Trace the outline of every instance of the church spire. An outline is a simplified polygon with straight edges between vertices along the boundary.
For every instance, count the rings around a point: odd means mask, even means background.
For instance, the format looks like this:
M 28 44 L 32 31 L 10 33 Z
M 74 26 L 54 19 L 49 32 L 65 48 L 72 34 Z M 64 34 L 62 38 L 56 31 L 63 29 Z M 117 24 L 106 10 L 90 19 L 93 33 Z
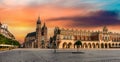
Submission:
M 37 22 L 37 24 L 41 24 L 40 16 L 39 15 Z
M 44 23 L 44 24 L 42 28 L 43 29 L 47 29 L 45 22 Z
M 44 28 L 46 25 L 44 21 L 44 23 Z

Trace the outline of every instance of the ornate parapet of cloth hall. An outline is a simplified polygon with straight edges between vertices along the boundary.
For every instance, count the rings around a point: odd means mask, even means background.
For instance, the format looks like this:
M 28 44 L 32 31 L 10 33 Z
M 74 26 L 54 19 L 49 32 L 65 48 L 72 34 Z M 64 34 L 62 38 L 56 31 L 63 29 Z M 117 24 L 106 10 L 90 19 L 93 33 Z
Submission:
M 82 45 L 81 48 L 120 48 L 120 33 L 114 33 L 107 30 L 109 29 L 105 26 L 104 26 L 102 31 L 95 31 L 87 30 L 89 31 L 85 30 L 70 29 L 58 28 L 60 27 L 55 28 L 55 30 L 54 31 L 58 29 L 59 31 L 60 29 L 60 33 L 58 34 L 57 35 L 57 41 L 55 41 L 59 44 L 57 44 L 59 49 L 60 48 L 75 48 L 77 47 L 73 44 L 78 40 L 82 41 Z M 55 33 L 54 34 L 55 36 Z

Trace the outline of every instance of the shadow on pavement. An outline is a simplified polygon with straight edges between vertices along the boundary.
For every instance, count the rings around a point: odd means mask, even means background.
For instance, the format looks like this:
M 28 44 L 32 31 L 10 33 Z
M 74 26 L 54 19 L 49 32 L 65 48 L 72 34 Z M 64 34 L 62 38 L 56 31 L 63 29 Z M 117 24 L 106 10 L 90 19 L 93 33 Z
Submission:
M 61 52 L 57 51 L 59 52 L 52 52 L 55 54 L 60 54 L 65 53 L 65 54 L 69 53 L 76 54 L 86 54 L 83 52 Z

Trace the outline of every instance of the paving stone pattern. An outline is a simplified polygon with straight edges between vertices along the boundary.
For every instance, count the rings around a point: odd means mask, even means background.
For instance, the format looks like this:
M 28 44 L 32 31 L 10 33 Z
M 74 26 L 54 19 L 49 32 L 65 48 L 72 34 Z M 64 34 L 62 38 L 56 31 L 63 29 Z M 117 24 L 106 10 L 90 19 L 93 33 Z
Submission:
M 116 49 L 108 50 L 89 50 L 85 49 L 87 50 L 82 49 L 78 51 L 83 52 L 85 53 L 79 53 L 81 54 L 75 53 L 71 53 L 77 51 L 73 49 L 69 50 L 61 50 L 63 49 L 57 50 L 57 54 L 56 52 L 55 54 L 53 49 L 15 49 L 13 50 L 8 51 L 0 52 L 0 62 L 120 62 L 120 50 Z

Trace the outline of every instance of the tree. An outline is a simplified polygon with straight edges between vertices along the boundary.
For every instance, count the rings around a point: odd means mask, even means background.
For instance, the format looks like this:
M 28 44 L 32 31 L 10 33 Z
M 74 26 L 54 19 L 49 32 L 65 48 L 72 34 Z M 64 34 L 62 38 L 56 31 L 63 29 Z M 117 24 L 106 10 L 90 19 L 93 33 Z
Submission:
M 17 46 L 20 46 L 20 43 L 16 40 L 10 39 L 1 34 L 0 35 L 0 44 L 5 44 Z
M 56 39 L 57 35 L 54 35 L 53 38 L 54 43 L 53 41 L 54 50 L 54 53 L 56 53 Z
M 53 38 L 51 36 L 49 42 L 50 40 L 50 44 L 54 43 L 53 42 Z
M 49 42 L 49 48 L 52 48 L 53 41 L 53 37 L 50 37 Z
M 79 40 L 77 40 L 74 45 L 78 46 L 77 47 L 77 53 L 79 48 L 82 44 L 83 43 Z
M 57 26 L 54 31 L 53 42 L 54 40 L 53 44 L 54 48 L 54 53 L 56 53 L 57 43 L 56 39 L 57 41 L 58 39 L 57 40 L 57 35 L 59 35 L 61 31 L 60 30 Z

